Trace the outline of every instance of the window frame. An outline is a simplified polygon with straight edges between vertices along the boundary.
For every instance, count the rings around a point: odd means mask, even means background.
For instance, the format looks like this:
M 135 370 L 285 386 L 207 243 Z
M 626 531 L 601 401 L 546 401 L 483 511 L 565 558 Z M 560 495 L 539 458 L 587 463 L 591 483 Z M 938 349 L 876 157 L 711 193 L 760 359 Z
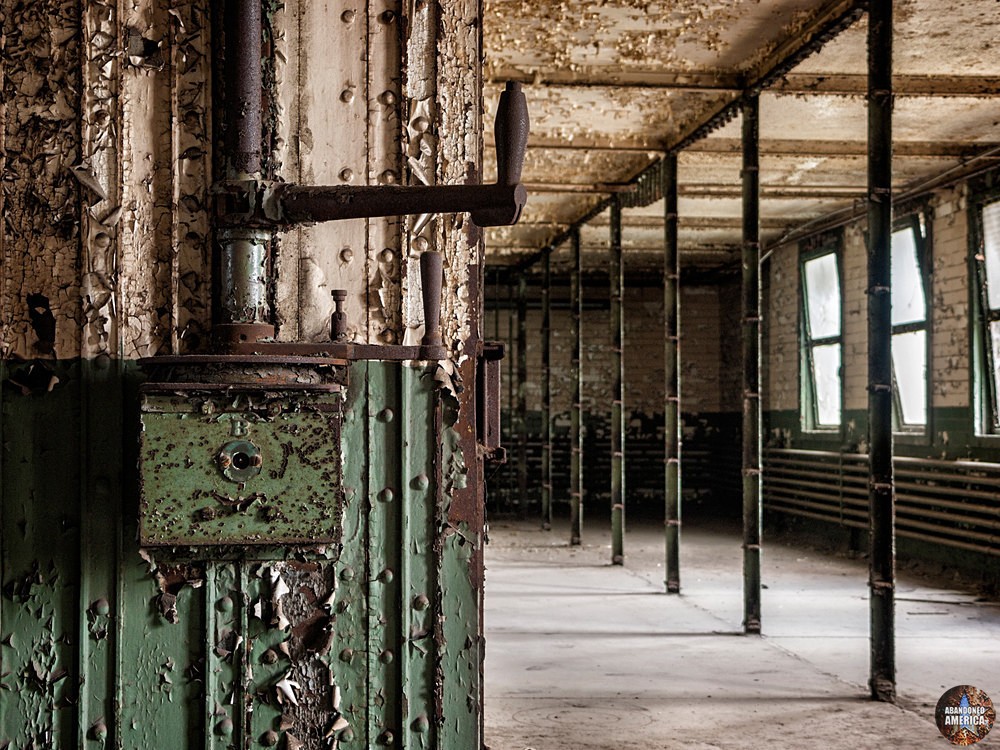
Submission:
M 844 327 L 845 323 L 844 298 L 843 232 L 823 234 L 812 242 L 800 244 L 798 264 L 799 280 L 798 284 L 800 329 L 799 343 L 800 375 L 800 424 L 802 433 L 819 437 L 841 436 L 844 428 Z M 809 330 L 809 306 L 805 272 L 805 267 L 808 262 L 827 255 L 833 255 L 836 263 L 839 301 L 839 333 L 835 336 L 829 336 L 813 339 Z M 836 344 L 840 349 L 840 368 L 838 374 L 839 396 L 839 420 L 836 425 L 820 423 L 819 418 L 813 355 L 813 351 L 817 346 Z
M 895 437 L 902 438 L 904 442 L 921 442 L 932 434 L 932 405 L 933 385 L 932 350 L 932 298 L 931 281 L 932 219 L 930 211 L 924 206 L 907 211 L 893 221 L 893 234 L 910 228 L 914 239 L 917 265 L 923 287 L 924 301 L 924 319 L 919 321 L 891 325 L 891 336 L 894 341 L 896 334 L 920 331 L 924 331 L 925 353 L 925 424 L 908 424 L 903 421 L 903 412 L 894 359 L 892 363 L 893 383 L 893 407 L 892 420 Z M 894 279 L 891 285 L 896 286 Z
M 989 304 L 985 249 L 985 233 L 983 221 L 983 210 L 990 205 L 1000 203 L 1000 187 L 993 186 L 974 192 L 969 201 L 969 222 L 970 308 L 973 313 L 969 316 L 971 331 L 970 381 L 974 421 L 974 433 L 977 437 L 1000 438 L 1000 384 L 996 375 L 990 327 L 991 322 L 1000 321 L 1000 308 L 991 311 Z

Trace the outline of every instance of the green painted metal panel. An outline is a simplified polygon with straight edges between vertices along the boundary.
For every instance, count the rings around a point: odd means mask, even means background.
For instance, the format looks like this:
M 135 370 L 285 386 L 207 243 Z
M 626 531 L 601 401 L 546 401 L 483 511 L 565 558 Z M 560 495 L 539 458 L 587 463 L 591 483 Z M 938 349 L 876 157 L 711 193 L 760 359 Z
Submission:
M 443 419 L 435 368 L 384 362 L 352 363 L 345 393 L 284 392 L 281 403 L 286 419 L 233 397 L 208 414 L 193 409 L 194 392 L 140 392 L 137 365 L 57 364 L 53 391 L 5 386 L 0 399 L 3 537 L 0 553 L 0 653 L 1 659 L 0 748 L 154 748 L 224 750 L 267 748 L 478 747 L 480 667 L 478 592 L 469 575 L 469 556 L 479 535 L 447 523 L 451 487 L 461 486 L 465 471 L 450 414 Z M 149 501 L 155 482 L 140 493 L 137 465 L 154 449 L 153 437 L 172 458 L 148 465 L 169 479 L 200 465 L 201 476 L 225 487 L 217 459 L 220 440 L 250 439 L 263 450 L 261 478 L 292 437 L 317 443 L 317 453 L 344 461 L 332 475 L 290 459 L 283 475 L 287 493 L 309 497 L 322 481 L 321 507 L 342 531 L 332 543 L 291 545 L 271 536 L 266 544 L 238 544 L 213 531 L 210 545 L 197 545 L 198 529 L 176 546 L 139 543 L 140 498 Z M 332 417 L 343 433 L 331 445 L 318 446 L 320 429 L 329 437 Z M 250 425 L 249 435 L 232 435 L 232 423 L 242 417 Z M 174 489 L 183 507 L 193 492 L 193 482 Z M 203 443 L 201 454 L 184 450 Z M 263 431 L 277 433 L 272 445 Z M 154 491 L 168 496 L 167 483 Z M 188 520 L 174 521 L 187 532 Z
M 140 541 L 147 545 L 327 543 L 340 539 L 340 425 L 342 400 L 339 393 L 287 391 L 244 392 L 228 388 L 189 392 L 148 391 L 142 396 L 140 452 Z

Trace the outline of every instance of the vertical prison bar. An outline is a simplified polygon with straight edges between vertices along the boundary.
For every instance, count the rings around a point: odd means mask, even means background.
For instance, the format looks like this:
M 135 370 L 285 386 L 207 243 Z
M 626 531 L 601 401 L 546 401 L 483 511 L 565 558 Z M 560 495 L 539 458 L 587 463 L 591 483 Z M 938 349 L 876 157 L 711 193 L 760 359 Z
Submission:
M 571 508 L 570 529 L 570 545 L 580 545 L 582 540 L 583 500 L 582 463 L 583 449 L 582 400 L 582 293 L 580 237 L 579 229 L 574 229 L 571 236 L 572 263 L 570 299 L 572 320 L 572 330 L 571 377 L 573 390 L 571 416 L 571 454 L 570 477 Z
M 755 95 L 746 97 L 742 110 L 742 203 L 743 225 L 742 260 L 742 330 L 743 388 L 742 454 L 744 583 L 744 632 L 761 633 L 761 519 L 760 412 L 759 375 L 760 368 L 759 281 L 759 98 Z
M 542 320 L 541 331 L 542 343 L 542 433 L 542 529 L 551 530 L 552 516 L 552 444 L 551 421 L 551 295 L 551 253 L 546 253 L 543 264 L 542 307 Z
M 895 498 L 893 473 L 891 333 L 892 133 L 892 51 L 893 21 L 891 0 L 874 0 L 869 4 L 868 47 L 869 66 L 868 89 L 869 141 L 868 146 L 868 371 L 870 550 L 869 561 L 871 652 L 869 688 L 874 699 L 891 702 L 895 699 L 894 609 L 895 547 Z
M 677 155 L 671 154 L 664 158 L 661 171 L 665 221 L 664 254 L 665 376 L 664 380 L 665 394 L 664 408 L 665 458 L 665 553 L 666 585 L 668 593 L 680 593 L 680 532 L 681 528 L 680 463 L 680 378 L 679 355 L 679 280 Z
M 622 299 L 624 282 L 622 248 L 621 203 L 617 198 L 611 203 L 610 226 L 610 281 L 612 380 L 611 445 L 611 511 L 612 533 L 612 564 L 624 565 L 624 508 L 625 488 L 624 463 L 624 407 L 623 322 Z

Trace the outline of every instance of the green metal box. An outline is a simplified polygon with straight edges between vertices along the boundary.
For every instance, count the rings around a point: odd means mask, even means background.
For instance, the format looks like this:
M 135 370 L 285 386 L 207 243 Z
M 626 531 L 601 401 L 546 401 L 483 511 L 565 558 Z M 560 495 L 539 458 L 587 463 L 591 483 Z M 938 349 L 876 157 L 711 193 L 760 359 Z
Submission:
M 178 383 L 145 385 L 141 393 L 139 475 L 140 482 L 139 529 L 141 545 L 242 545 L 339 543 L 342 498 L 340 430 L 343 398 L 336 384 L 303 385 L 290 388 L 251 384 L 229 385 Z

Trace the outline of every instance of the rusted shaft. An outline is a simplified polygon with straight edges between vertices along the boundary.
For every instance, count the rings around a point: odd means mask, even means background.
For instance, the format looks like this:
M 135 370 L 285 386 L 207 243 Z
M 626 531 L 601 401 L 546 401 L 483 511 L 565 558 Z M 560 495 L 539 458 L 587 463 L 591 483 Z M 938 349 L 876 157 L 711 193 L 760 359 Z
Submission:
M 759 236 L 760 219 L 759 170 L 759 98 L 751 95 L 743 104 L 742 135 L 743 162 L 742 175 L 743 211 L 742 266 L 742 385 L 743 399 L 742 450 L 744 593 L 744 632 L 761 633 L 761 534 L 760 395 L 759 391 L 760 349 L 759 303 L 760 299 L 759 272 L 760 245 Z
M 664 404 L 665 460 L 665 553 L 666 585 L 668 593 L 680 593 L 680 538 L 681 516 L 680 475 L 680 375 L 679 352 L 679 284 L 677 156 L 672 153 L 664 158 L 661 172 L 665 222 L 664 255 L 665 371 L 664 376 L 665 400 Z
M 424 332 L 421 342 L 421 359 L 442 359 L 446 355 L 440 328 L 441 292 L 443 281 L 443 266 L 441 253 L 435 251 L 426 251 L 420 255 L 421 290 L 424 319 Z
M 869 139 L 868 150 L 868 377 L 870 549 L 869 562 L 871 648 L 869 685 L 873 699 L 895 702 L 894 610 L 895 553 L 895 492 L 893 471 L 891 335 L 892 129 L 892 0 L 873 0 L 869 5 L 868 44 L 869 69 L 868 86 Z
M 261 0 L 228 0 L 225 4 L 225 78 L 226 142 L 228 153 L 226 159 L 227 179 L 259 178 L 261 169 L 262 115 L 262 63 Z
M 470 213 L 474 222 L 481 227 L 515 224 L 527 199 L 525 186 L 503 184 L 423 186 L 307 186 L 284 184 L 276 187 L 265 203 L 265 211 L 270 219 L 282 224 L 289 224 L 416 214 Z

